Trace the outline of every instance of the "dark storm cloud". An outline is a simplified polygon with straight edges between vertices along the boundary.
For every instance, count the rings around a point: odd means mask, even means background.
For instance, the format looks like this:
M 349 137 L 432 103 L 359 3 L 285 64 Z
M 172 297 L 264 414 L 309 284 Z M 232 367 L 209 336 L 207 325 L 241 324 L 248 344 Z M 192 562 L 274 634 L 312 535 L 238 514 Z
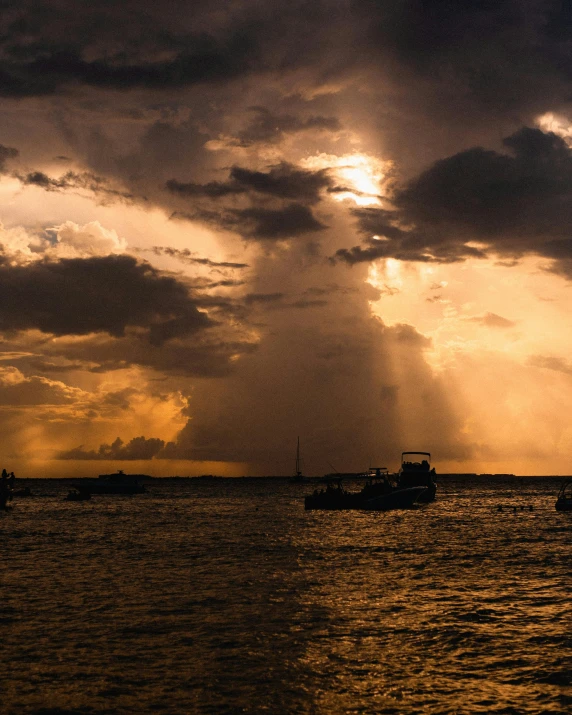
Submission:
M 238 146 L 248 147 L 258 143 L 276 143 L 282 140 L 285 134 L 294 134 L 307 131 L 338 131 L 342 128 L 339 121 L 336 117 L 313 116 L 302 118 L 289 114 L 276 114 L 264 107 L 256 106 L 248 108 L 255 114 L 248 126 L 237 134 L 236 142 Z
M 196 333 L 212 325 L 212 321 L 200 310 L 185 286 L 170 276 L 163 275 L 147 263 L 140 263 L 130 256 L 123 255 L 80 259 L 63 259 L 57 262 L 41 261 L 22 266 L 0 265 L 0 280 L 2 287 L 0 298 L 0 331 L 11 331 L 35 329 L 56 335 L 84 335 L 97 332 L 104 332 L 117 337 L 123 336 L 129 327 L 145 329 L 151 343 L 157 345 L 172 338 Z
M 437 226 L 448 231 L 468 230 L 476 237 L 500 241 L 514 237 L 553 236 L 569 236 L 572 223 L 572 153 L 564 140 L 552 133 L 544 133 L 538 129 L 524 128 L 502 141 L 509 153 L 500 153 L 480 148 L 474 148 L 437 162 L 396 194 L 395 203 L 408 219 L 423 225 Z
M 40 28 L 35 27 L 36 41 L 30 41 L 30 32 L 17 33 L 13 24 L 6 32 L 13 32 L 12 36 L 3 38 L 0 68 L 0 95 L 13 98 L 54 94 L 69 85 L 76 84 L 118 90 L 141 88 L 165 90 L 199 83 L 225 81 L 249 72 L 257 60 L 256 29 L 245 23 L 225 31 L 218 37 L 209 32 L 180 34 L 170 33 L 161 25 L 142 27 L 133 22 L 135 29 L 146 31 L 148 35 L 145 41 L 139 40 L 140 51 L 136 51 L 136 42 L 128 47 L 129 31 L 126 24 L 125 47 L 108 48 L 115 43 L 117 29 L 109 24 L 102 28 L 102 39 L 91 38 L 71 34 L 58 40 L 42 34 Z M 69 6 L 67 19 L 71 28 L 90 32 L 83 24 L 88 21 L 94 10 L 83 10 Z M 127 24 L 130 12 L 126 6 L 121 20 Z M 144 24 L 145 12 L 140 10 L 139 20 Z M 67 17 L 63 16 L 59 30 L 63 29 Z M 103 10 L 98 19 L 103 21 Z
M 502 153 L 477 147 L 441 160 L 397 190 L 392 198 L 395 210 L 369 208 L 353 210 L 360 232 L 366 235 L 365 245 L 339 250 L 335 257 L 350 264 L 389 256 L 405 260 L 447 262 L 494 253 L 516 257 L 532 253 L 552 259 L 558 262 L 572 258 L 572 152 L 563 139 L 552 133 L 545 133 L 537 129 L 523 128 L 503 141 L 507 153 Z M 483 248 L 470 245 L 470 241 L 479 241 Z
M 314 171 L 300 169 L 289 163 L 283 162 L 273 167 L 267 172 L 255 171 L 237 166 L 232 167 L 230 171 L 229 180 L 225 182 L 212 182 L 204 184 L 190 183 L 181 183 L 175 180 L 169 180 L 166 184 L 167 189 L 172 193 L 185 197 L 205 197 L 213 199 L 218 199 L 238 194 L 253 192 L 270 196 L 279 199 L 295 200 L 310 204 L 317 203 L 320 199 L 320 192 L 333 184 L 326 170 Z
M 284 162 L 265 173 L 233 166 L 230 179 L 247 188 L 263 194 L 267 194 L 278 198 L 299 200 L 309 203 L 317 203 L 320 199 L 320 191 L 330 186 L 331 180 L 324 169 L 316 172 L 299 169 L 288 163 Z
M 17 157 L 19 154 L 18 150 L 14 148 L 4 146 L 0 144 L 0 172 L 4 172 L 7 162 L 12 159 Z
M 371 66 L 385 68 L 403 82 L 419 76 L 440 89 L 433 101 L 462 94 L 457 105 L 474 103 L 508 112 L 555 91 L 570 81 L 569 51 L 572 32 L 569 4 L 546 0 L 508 0 L 455 3 L 438 0 L 354 0 L 338 3 L 302 0 L 278 6 L 252 1 L 236 3 L 180 3 L 172 0 L 158 5 L 131 2 L 90 6 L 60 0 L 57 4 L 23 2 L 4 15 L 0 87 L 4 96 L 19 97 L 54 93 L 72 83 L 116 89 L 142 87 L 160 90 L 231 79 L 256 71 L 310 68 L 320 82 L 330 82 L 354 70 Z M 272 131 L 260 117 L 258 135 L 268 136 Z
M 441 0 L 385 2 L 381 0 L 353 0 L 354 21 L 358 19 L 362 45 L 378 63 L 385 59 L 401 67 L 400 79 L 424 79 L 434 98 L 422 97 L 436 112 L 439 103 L 459 116 L 470 109 L 496 115 L 537 108 L 539 102 L 559 95 L 564 99 L 572 74 L 569 61 L 570 44 L 572 39 L 572 14 L 569 3 L 550 0 L 507 0 L 458 3 Z
M 309 207 L 296 203 L 291 203 L 280 209 L 250 208 L 229 212 L 231 217 L 230 222 L 244 237 L 266 240 L 278 240 L 291 238 L 311 232 L 322 231 L 327 227 L 316 219 Z
M 155 458 L 165 445 L 165 441 L 157 438 L 146 438 L 142 436 L 131 439 L 128 443 L 124 443 L 119 437 L 111 444 L 101 444 L 98 450 L 84 450 L 83 445 L 68 451 L 60 453 L 56 458 L 63 460 L 142 460 Z
M 213 210 L 199 209 L 191 213 L 181 212 L 172 213 L 171 219 L 178 219 L 195 220 L 216 225 L 226 230 L 238 232 L 244 239 L 267 240 L 285 240 L 309 233 L 324 230 L 327 226 L 318 221 L 312 212 L 307 206 L 297 203 L 291 203 L 282 208 L 247 208 L 243 209 Z

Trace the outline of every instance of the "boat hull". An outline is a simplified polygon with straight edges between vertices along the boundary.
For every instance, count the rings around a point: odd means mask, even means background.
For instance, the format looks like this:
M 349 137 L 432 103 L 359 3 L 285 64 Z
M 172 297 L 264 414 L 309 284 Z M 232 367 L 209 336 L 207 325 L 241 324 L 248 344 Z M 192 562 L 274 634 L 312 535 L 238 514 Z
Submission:
M 421 502 L 424 495 L 428 491 L 426 487 L 410 487 L 412 488 L 399 489 L 366 501 L 361 508 L 374 511 L 386 511 L 394 509 L 406 509 L 413 508 Z
M 431 474 L 427 473 L 426 474 L 420 473 L 402 472 L 398 475 L 397 486 L 402 489 L 415 488 L 424 489 L 419 498 L 418 501 L 422 503 L 427 503 L 435 500 L 436 496 L 436 485 Z
M 332 489 L 321 493 L 305 496 L 305 510 L 355 510 L 384 511 L 415 508 L 418 504 L 420 497 L 426 492 L 426 487 L 413 487 L 404 489 L 395 489 L 371 498 L 360 493 L 346 492 L 342 489 Z
M 556 502 L 555 507 L 557 511 L 572 511 L 572 499 L 558 499 Z
M 140 480 L 146 478 L 146 475 L 127 475 L 122 472 L 106 475 L 101 475 L 96 479 L 83 479 L 72 485 L 76 489 L 81 492 L 88 492 L 92 495 L 132 495 L 145 493 L 146 489 L 144 485 L 140 483 Z

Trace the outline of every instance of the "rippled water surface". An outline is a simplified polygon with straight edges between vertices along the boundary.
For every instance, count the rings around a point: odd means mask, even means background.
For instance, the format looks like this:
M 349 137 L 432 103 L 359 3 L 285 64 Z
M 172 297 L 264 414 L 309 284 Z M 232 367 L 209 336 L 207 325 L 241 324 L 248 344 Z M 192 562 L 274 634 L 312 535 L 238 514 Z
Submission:
M 304 512 L 302 499 L 309 487 L 271 479 L 154 481 L 145 495 L 133 497 L 95 497 L 88 503 L 64 502 L 68 486 L 62 482 L 29 482 L 39 497 L 14 500 L 14 512 L 0 515 L 1 561 L 0 635 L 0 711 L 12 715 L 38 713 L 312 713 L 572 713 L 572 516 L 553 509 L 559 480 L 534 478 L 481 480 L 441 479 L 436 502 L 413 512 Z

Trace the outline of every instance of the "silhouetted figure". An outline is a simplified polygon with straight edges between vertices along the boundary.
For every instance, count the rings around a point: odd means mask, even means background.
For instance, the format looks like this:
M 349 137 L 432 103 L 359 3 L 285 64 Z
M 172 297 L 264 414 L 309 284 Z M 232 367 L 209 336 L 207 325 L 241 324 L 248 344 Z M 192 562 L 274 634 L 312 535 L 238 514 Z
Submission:
M 8 474 L 5 468 L 4 470 L 3 468 L 0 480 L 0 509 L 5 510 L 8 508 L 7 503 L 11 498 L 11 487 L 8 480 Z

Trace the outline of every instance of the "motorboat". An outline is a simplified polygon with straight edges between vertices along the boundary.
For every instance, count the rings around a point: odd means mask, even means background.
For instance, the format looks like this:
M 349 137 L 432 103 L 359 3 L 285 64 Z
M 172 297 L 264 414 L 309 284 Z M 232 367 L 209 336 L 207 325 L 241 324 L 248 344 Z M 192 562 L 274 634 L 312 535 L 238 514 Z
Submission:
M 392 483 L 386 468 L 372 468 L 365 485 L 360 492 L 350 492 L 344 489 L 341 477 L 331 479 L 325 489 L 316 489 L 312 495 L 305 496 L 305 510 L 347 510 L 356 509 L 374 511 L 387 511 L 395 509 L 409 509 L 417 506 L 426 490 L 426 486 L 418 486 L 402 488 Z
M 401 454 L 401 467 L 397 476 L 397 487 L 403 489 L 418 487 L 425 487 L 426 491 L 421 494 L 419 498 L 419 502 L 427 502 L 434 501 L 436 494 L 435 469 L 430 466 L 431 454 L 427 452 L 406 451 Z
M 561 511 L 572 511 L 572 479 L 567 479 L 561 486 L 557 498 L 555 505 L 556 510 Z
M 141 479 L 150 478 L 146 475 L 137 474 L 133 475 L 126 474 L 121 470 L 115 473 L 99 475 L 97 479 L 85 479 L 73 485 L 79 492 L 88 492 L 94 495 L 106 495 L 110 494 L 129 495 L 141 494 L 146 492 L 145 484 L 141 484 Z

